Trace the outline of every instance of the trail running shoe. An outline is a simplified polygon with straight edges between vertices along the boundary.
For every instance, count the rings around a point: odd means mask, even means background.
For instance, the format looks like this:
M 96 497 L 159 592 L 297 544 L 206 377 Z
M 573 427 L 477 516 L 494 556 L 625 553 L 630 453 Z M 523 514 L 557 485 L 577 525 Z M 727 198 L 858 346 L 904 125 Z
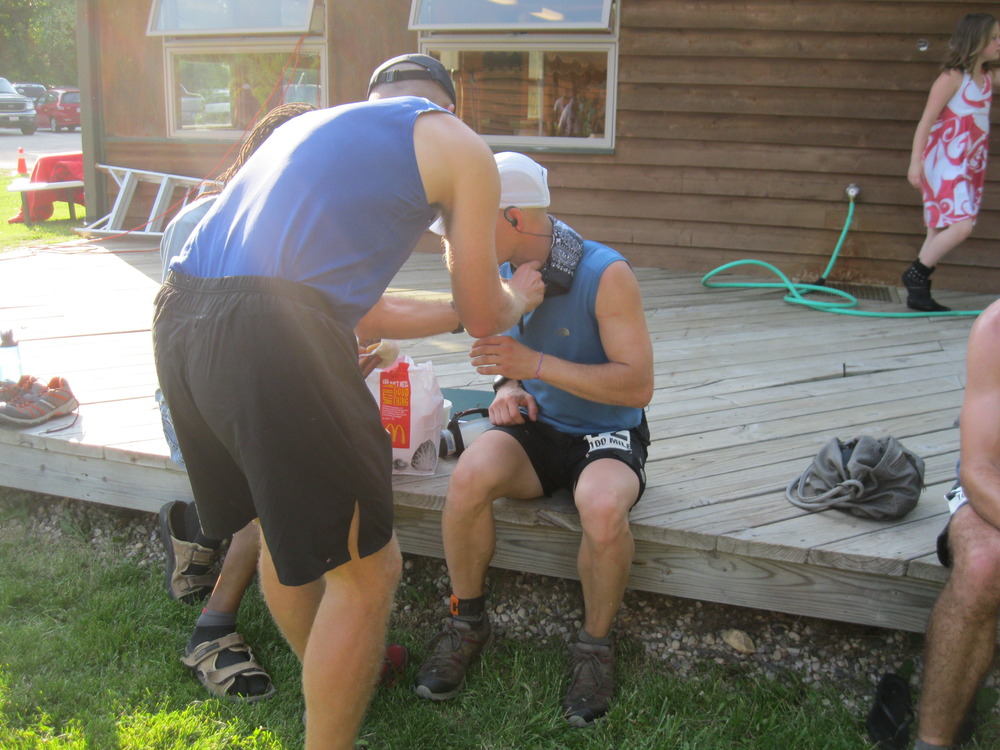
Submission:
M 0 406 L 0 422 L 22 426 L 29 426 L 39 424 L 60 415 L 68 414 L 78 407 L 78 402 L 72 393 L 66 380 L 60 377 L 53 377 L 47 385 L 36 391 L 33 386 L 20 395 Z
M 384 656 L 378 683 L 378 687 L 391 687 L 395 685 L 408 667 L 410 657 L 409 652 L 404 646 L 397 644 L 389 644 L 385 650 Z
M 606 646 L 588 644 L 578 641 L 570 646 L 569 678 L 570 682 L 566 697 L 563 702 L 564 713 L 569 723 L 575 727 L 589 727 L 599 718 L 607 713 L 614 688 L 614 644 Z
M 449 617 L 444 629 L 433 638 L 429 645 L 431 653 L 423 663 L 415 679 L 415 691 L 418 696 L 435 701 L 442 701 L 451 698 L 461 690 L 469 667 L 490 640 L 492 635 L 489 618 L 485 616 L 483 629 L 475 631 L 468 622 Z
M 38 381 L 34 376 L 24 375 L 16 382 L 8 380 L 0 381 L 0 402 L 7 403 L 29 392 L 34 392 L 37 396 L 46 386 Z

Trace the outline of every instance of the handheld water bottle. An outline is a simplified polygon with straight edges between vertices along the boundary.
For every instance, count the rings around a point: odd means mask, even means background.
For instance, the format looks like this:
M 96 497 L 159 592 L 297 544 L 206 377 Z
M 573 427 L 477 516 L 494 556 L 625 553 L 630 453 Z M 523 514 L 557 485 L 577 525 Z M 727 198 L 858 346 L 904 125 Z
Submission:
M 9 329 L 0 332 L 0 381 L 18 382 L 22 374 L 19 346 L 15 339 L 13 330 Z
M 482 408 L 476 408 L 462 411 L 454 415 L 442 431 L 441 436 L 439 456 L 443 457 L 460 454 L 473 440 L 492 426 L 488 416 L 488 409 Z

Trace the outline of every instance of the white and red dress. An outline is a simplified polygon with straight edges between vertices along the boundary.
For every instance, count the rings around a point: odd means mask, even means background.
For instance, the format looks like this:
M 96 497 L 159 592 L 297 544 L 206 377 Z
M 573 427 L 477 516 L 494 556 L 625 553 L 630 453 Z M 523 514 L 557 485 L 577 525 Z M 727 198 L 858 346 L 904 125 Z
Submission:
M 992 80 L 989 74 L 984 75 L 982 89 L 977 85 L 969 73 L 965 73 L 959 89 L 944 108 L 931 129 L 923 155 L 923 173 L 922 184 L 925 226 L 943 228 L 970 217 L 975 222 L 981 202 L 987 161 L 990 107 L 992 92 Z

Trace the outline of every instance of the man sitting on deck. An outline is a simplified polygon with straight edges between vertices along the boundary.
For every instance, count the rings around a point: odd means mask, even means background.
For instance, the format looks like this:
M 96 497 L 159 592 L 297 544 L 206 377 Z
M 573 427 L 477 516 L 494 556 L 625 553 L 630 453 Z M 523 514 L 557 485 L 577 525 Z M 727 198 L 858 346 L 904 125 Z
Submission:
M 983 312 L 972 327 L 967 350 L 967 380 L 960 420 L 960 485 L 948 496 L 953 515 L 937 544 L 942 563 L 953 570 L 933 610 L 927 632 L 916 750 L 947 748 L 958 742 L 959 730 L 974 701 L 977 690 L 993 664 L 1000 599 L 1000 417 L 1000 300 Z
M 545 262 L 546 300 L 505 335 L 479 338 L 469 353 L 479 373 L 496 376 L 489 416 L 494 425 L 462 453 L 451 477 L 442 520 L 445 555 L 452 584 L 451 613 L 415 680 L 416 693 L 431 700 L 446 700 L 460 691 L 469 666 L 492 635 L 485 604 L 485 576 L 496 544 L 492 504 L 496 498 L 527 499 L 571 489 L 583 529 L 578 561 L 586 612 L 583 626 L 570 650 L 570 685 L 562 707 L 571 725 L 585 727 L 607 712 L 613 688 L 614 651 L 609 631 L 622 600 L 635 548 L 627 515 L 642 493 L 648 433 L 643 410 L 651 398 L 653 383 L 652 350 L 637 280 L 625 259 L 611 248 L 583 239 L 568 226 L 546 214 L 549 201 L 546 170 L 524 155 L 508 152 L 495 155 L 502 181 L 496 224 L 497 254 L 505 277 L 525 262 Z

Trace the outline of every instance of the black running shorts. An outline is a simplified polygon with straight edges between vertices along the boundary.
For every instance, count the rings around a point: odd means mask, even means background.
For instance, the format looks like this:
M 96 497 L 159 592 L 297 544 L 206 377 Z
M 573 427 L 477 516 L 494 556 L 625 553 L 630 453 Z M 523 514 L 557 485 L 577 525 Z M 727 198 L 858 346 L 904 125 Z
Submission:
M 585 467 L 599 459 L 608 458 L 620 461 L 628 465 L 637 475 L 640 485 L 636 501 L 642 496 L 646 483 L 644 467 L 650 440 L 648 427 L 644 415 L 640 425 L 630 430 L 591 436 L 577 436 L 564 433 L 547 424 L 537 421 L 527 421 L 521 425 L 495 426 L 489 429 L 503 431 L 513 436 L 524 449 L 542 486 L 544 495 L 549 496 L 561 489 L 573 490 Z M 623 436 L 627 436 L 628 448 L 623 445 Z
M 354 332 L 332 317 L 326 298 L 311 286 L 261 277 L 196 278 L 172 272 L 156 297 L 153 333 L 157 375 L 170 410 L 206 536 L 219 538 L 231 535 L 258 517 L 281 584 L 307 584 L 351 559 L 348 534 L 356 508 L 359 515 L 358 556 L 365 557 L 385 547 L 392 535 L 391 445 L 373 399 L 360 374 Z

